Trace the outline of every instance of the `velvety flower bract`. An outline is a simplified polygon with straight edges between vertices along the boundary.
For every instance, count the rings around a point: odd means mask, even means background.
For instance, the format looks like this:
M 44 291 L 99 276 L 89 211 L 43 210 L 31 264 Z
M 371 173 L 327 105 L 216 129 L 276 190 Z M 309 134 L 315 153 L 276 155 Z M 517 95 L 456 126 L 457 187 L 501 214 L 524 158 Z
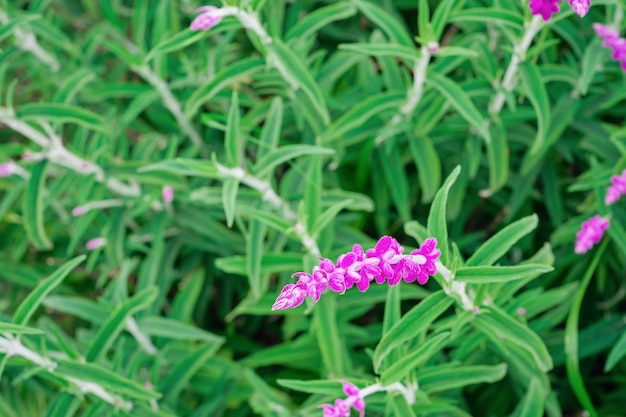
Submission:
M 605 231 L 609 227 L 610 221 L 598 215 L 596 215 L 582 223 L 581 230 L 576 234 L 575 253 L 580 254 L 584 254 L 596 244 L 600 242 Z

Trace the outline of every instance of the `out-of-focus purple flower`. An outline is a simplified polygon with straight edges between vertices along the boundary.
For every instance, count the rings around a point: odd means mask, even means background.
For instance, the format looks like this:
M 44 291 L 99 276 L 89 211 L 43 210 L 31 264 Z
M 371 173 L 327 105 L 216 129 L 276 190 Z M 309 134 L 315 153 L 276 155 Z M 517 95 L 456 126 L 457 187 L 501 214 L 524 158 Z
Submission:
M 437 270 L 435 263 L 440 255 L 440 251 L 436 248 L 437 242 L 434 238 L 426 239 L 419 249 L 414 250 L 409 254 L 403 254 L 404 250 L 395 239 L 389 236 L 382 236 L 374 247 L 365 252 L 359 244 L 354 245 L 352 251 L 339 256 L 335 265 L 330 259 L 322 258 L 320 264 L 314 267 L 311 274 L 303 272 L 292 274 L 299 279 L 296 284 L 289 284 L 284 287 L 271 309 L 276 310 L 298 307 L 308 296 L 316 303 L 322 294 L 329 288 L 335 292 L 342 293 L 356 285 L 361 292 L 366 291 L 373 280 L 380 285 L 386 281 L 390 285 L 396 285 L 403 279 L 408 283 L 417 281 L 421 285 L 425 284 L 430 276 L 436 274 Z
M 0 177 L 7 177 L 11 176 L 16 173 L 17 169 L 17 165 L 16 164 L 12 159 L 8 161 L 0 164 Z
M 576 234 L 575 253 L 580 254 L 584 254 L 596 244 L 599 243 L 605 231 L 610 226 L 610 221 L 598 215 L 596 215 L 582 223 L 582 229 Z
M 569 4 L 572 10 L 581 17 L 584 17 L 587 13 L 589 9 L 591 6 L 591 1 L 589 0 L 569 0 Z
M 558 13 L 560 9 L 559 4 L 559 0 L 530 0 L 529 5 L 530 10 L 533 15 L 541 15 L 544 21 L 548 21 L 552 16 L 553 14 Z
M 599 23 L 594 23 L 593 27 L 597 35 L 604 40 L 603 45 L 604 46 L 612 49 L 612 59 L 620 62 L 622 69 L 626 72 L 626 39 L 619 37 L 619 33 L 617 30 Z
M 165 203 L 169 203 L 168 204 L 172 202 L 174 198 L 174 191 L 172 187 L 170 186 L 164 186 L 162 190 L 162 197 Z
M 195 31 L 208 30 L 217 25 L 221 20 L 222 16 L 219 12 L 220 9 L 214 6 L 204 6 L 196 9 L 196 13 L 201 13 L 194 19 L 190 25 L 190 30 Z
M 94 250 L 99 248 L 105 245 L 107 242 L 106 238 L 101 237 L 97 237 L 92 239 L 87 242 L 86 247 L 89 250 Z
M 620 175 L 615 175 L 611 177 L 611 185 L 607 189 L 605 200 L 605 204 L 610 205 L 614 203 L 620 199 L 622 195 L 626 194 L 626 170 L 623 170 Z
M 71 214 L 76 217 L 84 215 L 87 211 L 87 209 L 83 206 L 77 206 L 72 209 Z
M 363 398 L 360 394 L 358 387 L 348 382 L 343 382 L 343 391 L 348 397 L 342 400 L 338 398 L 333 405 L 329 404 L 324 404 L 319 407 L 323 408 L 323 417 L 349 417 L 351 408 L 352 407 L 359 412 L 360 417 L 364 417 L 365 404 Z

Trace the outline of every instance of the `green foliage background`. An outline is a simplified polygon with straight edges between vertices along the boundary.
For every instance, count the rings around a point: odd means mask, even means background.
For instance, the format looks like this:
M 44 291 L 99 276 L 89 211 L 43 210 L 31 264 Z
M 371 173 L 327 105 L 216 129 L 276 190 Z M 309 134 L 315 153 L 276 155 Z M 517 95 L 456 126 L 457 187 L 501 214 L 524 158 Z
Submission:
M 398 381 L 417 389 L 414 404 L 392 390 L 366 397 L 366 416 L 542 416 L 575 415 L 585 408 L 593 415 L 624 416 L 626 332 L 624 263 L 626 252 L 623 203 L 605 207 L 604 194 L 610 177 L 626 168 L 626 77 L 592 32 L 592 22 L 621 22 L 625 1 L 597 1 L 583 20 L 567 9 L 539 28 L 518 69 L 512 92 L 499 88 L 515 47 L 533 23 L 526 3 L 512 0 L 476 1 L 329 1 L 242 0 L 235 5 L 255 14 L 273 42 L 266 42 L 231 16 L 209 31 L 191 32 L 187 28 L 199 4 L 194 1 L 0 0 L 0 161 L 17 160 L 23 174 L 0 178 L 0 416 L 320 416 L 319 405 L 343 397 L 340 380 L 349 380 L 360 386 Z M 439 277 L 426 285 L 373 286 L 367 293 L 325 294 L 317 305 L 273 313 L 270 306 L 295 271 L 310 271 L 320 255 L 333 259 L 357 243 L 369 249 L 381 235 L 392 235 L 410 249 L 432 234 L 439 239 L 444 261 L 480 304 L 481 315 L 463 309 L 459 299 L 445 295 L 446 282 Z M 574 255 L 573 242 L 582 221 L 596 213 L 613 216 L 605 242 L 585 256 Z M 72 217 L 71 209 L 104 200 L 106 206 Z M 107 238 L 105 247 L 87 252 L 85 242 L 96 237 Z M 162 187 L 172 186 L 176 197 L 171 205 L 161 201 Z M 441 44 L 431 57 L 427 42 Z M 503 107 L 492 106 L 501 91 Z

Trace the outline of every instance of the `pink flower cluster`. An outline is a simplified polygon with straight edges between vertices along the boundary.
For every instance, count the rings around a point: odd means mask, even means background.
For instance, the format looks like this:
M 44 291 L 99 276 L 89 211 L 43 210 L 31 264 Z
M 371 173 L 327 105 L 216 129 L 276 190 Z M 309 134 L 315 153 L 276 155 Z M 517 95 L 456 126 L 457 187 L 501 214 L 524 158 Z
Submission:
M 359 389 L 354 385 L 344 381 L 343 388 L 344 392 L 347 396 L 347 398 L 343 400 L 337 399 L 333 405 L 329 404 L 325 404 L 321 406 L 323 409 L 323 417 L 349 417 L 350 413 L 351 407 L 360 412 L 360 417 L 364 417 L 365 406 L 364 399 L 360 395 Z
M 303 302 L 306 297 L 311 297 L 316 303 L 322 294 L 329 288 L 333 291 L 343 294 L 346 290 L 352 288 L 355 284 L 360 291 L 365 292 L 369 287 L 371 281 L 381 284 L 386 281 L 390 285 L 397 285 L 403 278 L 406 283 L 417 282 L 421 285 L 425 284 L 430 276 L 434 275 L 437 271 L 435 261 L 440 257 L 440 252 L 436 247 L 438 242 L 433 238 L 426 239 L 420 248 L 412 251 L 408 256 L 403 254 L 404 250 L 395 239 L 389 236 L 382 236 L 374 248 L 364 251 L 360 245 L 354 245 L 352 251 L 339 256 L 335 264 L 330 259 L 322 258 L 320 264 L 313 268 L 312 275 L 301 271 L 292 275 L 299 278 L 296 284 L 289 284 L 284 287 L 271 309 L 278 310 L 297 307 Z
M 607 193 L 605 199 L 605 204 L 610 205 L 614 203 L 620 199 L 622 195 L 626 194 L 626 170 L 623 170 L 620 175 L 615 175 L 611 177 L 611 185 L 607 189 Z
M 532 15 L 541 15 L 544 21 L 548 21 L 552 16 L 554 14 L 559 12 L 560 8 L 559 4 L 561 0 L 530 0 L 529 5 Z M 581 17 L 584 17 L 587 13 L 591 5 L 590 0 L 569 0 L 569 4 L 573 11 Z
M 596 215 L 582 223 L 582 229 L 576 234 L 575 253 L 580 254 L 584 254 L 596 244 L 600 242 L 605 231 L 610 226 L 610 221 L 598 215 Z
M 604 39 L 603 46 L 612 49 L 612 59 L 621 63 L 621 68 L 626 72 L 626 39 L 619 36 L 619 32 L 615 29 L 609 27 L 598 23 L 594 23 L 593 27 L 599 37 Z

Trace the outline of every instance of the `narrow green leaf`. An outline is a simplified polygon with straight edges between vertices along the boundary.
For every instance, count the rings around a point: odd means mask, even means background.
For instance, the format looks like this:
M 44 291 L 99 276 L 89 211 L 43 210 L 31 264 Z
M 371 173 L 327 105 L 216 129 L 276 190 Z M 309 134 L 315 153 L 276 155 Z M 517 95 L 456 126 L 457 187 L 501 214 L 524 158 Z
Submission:
M 441 252 L 441 262 L 446 264 L 448 260 L 448 234 L 447 229 L 446 206 L 450 189 L 461 172 L 461 167 L 457 166 L 450 174 L 434 197 L 428 217 L 427 226 L 429 236 L 437 238 L 438 248 Z
M 397 395 L 390 398 L 390 400 L 392 403 L 394 411 L 396 416 L 409 417 L 416 417 L 416 414 L 412 407 L 408 403 L 406 397 L 403 395 Z
M 12 322 L 18 325 L 26 325 L 43 300 L 53 289 L 57 287 L 66 276 L 79 264 L 86 259 L 86 255 L 81 255 L 72 259 L 60 267 L 54 272 L 40 283 L 37 287 L 30 292 L 17 308 L 12 318 Z
M 49 401 L 49 405 L 46 412 L 45 417 L 73 417 L 77 411 L 81 404 L 81 402 L 78 397 L 68 392 L 59 392 Z
M 346 374 L 346 361 L 344 357 L 344 345 L 341 339 L 337 323 L 337 308 L 333 298 L 326 296 L 320 299 L 314 310 L 315 330 L 321 355 L 327 372 L 335 377 L 339 377 Z
M 32 244 L 39 250 L 49 250 L 54 246 L 46 234 L 43 222 L 44 205 L 43 196 L 45 189 L 45 177 L 47 162 L 44 160 L 34 165 L 32 169 L 30 178 L 22 199 L 22 211 L 25 230 Z
M 359 9 L 369 20 L 382 29 L 391 42 L 410 47 L 414 45 L 411 37 L 399 21 L 385 10 L 375 4 L 365 0 L 356 0 L 355 3 Z
M 263 60 L 259 58 L 247 58 L 245 59 L 237 60 L 232 64 L 220 70 L 210 82 L 201 86 L 193 92 L 184 105 L 184 112 L 186 116 L 191 118 L 195 115 L 202 105 L 211 100 L 214 96 L 228 85 L 234 83 L 240 79 L 251 75 L 262 70 L 265 65 Z
M 413 47 L 409 47 L 397 44 L 381 43 L 350 43 L 348 44 L 340 44 L 339 49 L 358 53 L 370 56 L 380 57 L 389 56 L 389 57 L 402 58 L 409 65 L 413 65 L 420 55 L 418 50 Z
M 464 386 L 480 383 L 492 383 L 501 380 L 506 375 L 507 369 L 507 365 L 503 363 L 496 365 L 483 365 L 450 367 L 448 366 L 435 366 L 428 369 L 421 370 L 417 372 L 417 378 L 420 384 L 420 389 L 428 393 L 440 392 L 452 389 L 466 387 Z
M 527 325 L 513 318 L 499 308 L 494 305 L 489 307 L 481 307 L 481 314 L 478 314 L 471 323 L 479 330 L 484 333 L 496 343 L 509 342 L 518 346 L 531 355 L 539 369 L 545 372 L 553 368 L 553 363 L 552 359 L 542 339 L 535 333 L 527 327 Z
M 593 258 L 586 270 L 578 289 L 566 320 L 565 331 L 565 341 L 564 345 L 566 360 L 566 371 L 569 382 L 572 389 L 579 402 L 591 417 L 598 417 L 598 414 L 585 387 L 583 378 L 580 372 L 579 361 L 579 337 L 578 327 L 581 308 L 584 297 L 588 286 L 595 272 L 607 246 L 608 240 L 604 239 L 595 253 Z
M 143 316 L 138 321 L 138 325 L 139 329 L 149 336 L 162 337 L 174 340 L 195 340 L 213 343 L 219 343 L 223 342 L 223 338 L 212 333 L 175 319 L 156 316 Z
M 453 300 L 442 291 L 438 291 L 428 296 L 403 316 L 401 320 L 394 325 L 390 330 L 381 337 L 380 341 L 376 347 L 373 356 L 373 363 L 375 371 L 378 373 L 382 361 L 391 350 L 408 340 L 416 336 L 423 331 L 452 305 Z
M 266 233 L 266 226 L 254 218 L 249 220 L 248 233 L 246 237 L 246 273 L 252 293 L 255 298 L 260 298 L 266 291 L 269 283 L 262 271 L 262 264 L 264 249 L 264 245 Z
M 21 106 L 16 113 L 18 118 L 27 121 L 35 121 L 44 120 L 52 122 L 66 123 L 68 122 L 77 124 L 87 128 L 104 132 L 108 132 L 109 128 L 103 117 L 85 108 L 67 104 L 57 103 L 29 103 Z
M 399 147 L 393 141 L 387 141 L 383 146 L 383 151 L 378 153 L 378 158 L 385 177 L 392 200 L 403 222 L 407 222 L 412 219 L 410 205 L 411 198 L 410 193 L 409 181 L 402 159 Z
M 334 149 L 318 146 L 301 144 L 303 145 L 288 145 L 282 146 L 267 153 L 262 157 L 258 159 L 254 167 L 253 171 L 257 177 L 264 178 L 272 174 L 275 168 L 279 165 L 285 162 L 302 156 L 321 155 L 331 155 L 335 153 Z
M 536 377 L 532 377 L 526 393 L 510 417 L 544 417 L 544 408 L 546 397 L 545 387 L 543 387 L 540 379 Z
M 141 66 L 143 59 L 143 57 L 135 55 L 125 47 L 107 39 L 100 39 L 104 47 L 109 50 L 121 60 L 129 66 Z
M 585 49 L 581 64 L 581 73 L 577 80 L 577 89 L 582 96 L 586 95 L 595 76 L 598 72 L 597 69 L 607 55 L 606 50 L 601 47 L 602 39 L 597 38 L 592 40 Z
M 119 334 L 125 326 L 128 318 L 137 312 L 150 306 L 156 299 L 158 295 L 158 289 L 154 286 L 140 291 L 117 307 L 99 328 L 85 356 L 85 360 L 89 362 L 97 361 L 101 356 L 107 352 L 110 347 L 117 339 Z
M 341 383 L 339 381 L 325 380 L 305 380 L 283 379 L 277 379 L 276 381 L 278 385 L 296 391 L 312 394 L 322 394 L 332 396 L 340 396 L 342 393 Z
M 432 201 L 436 192 L 441 184 L 442 171 L 440 158 L 436 150 L 432 139 L 428 136 L 421 136 L 419 137 L 409 138 L 409 148 L 418 171 L 418 178 L 422 195 L 421 201 L 425 203 Z
M 340 2 L 321 7 L 308 14 L 289 29 L 285 36 L 285 40 L 289 41 L 293 39 L 306 39 L 317 34 L 322 27 L 339 20 L 347 19 L 355 15 L 357 9 L 349 2 Z
M 318 236 L 320 232 L 334 220 L 335 220 L 338 214 L 352 203 L 352 200 L 344 200 L 336 203 L 329 207 L 323 212 L 317 218 L 312 228 L 309 232 L 311 236 L 316 237 Z
M 431 87 L 439 91 L 467 122 L 475 128 L 484 139 L 488 142 L 490 141 L 490 134 L 486 123 L 480 112 L 471 100 L 468 94 L 456 83 L 444 75 L 432 71 L 427 74 L 426 84 Z
M 430 24 L 430 11 L 429 4 L 428 0 L 418 0 L 418 33 L 421 39 L 429 39 L 431 29 Z
M 445 332 L 427 338 L 425 342 L 417 347 L 399 360 L 391 364 L 381 375 L 381 383 L 386 386 L 394 383 L 402 379 L 413 370 L 417 368 L 423 364 L 442 349 L 448 342 L 450 332 Z
M 523 264 L 525 265 L 507 266 L 480 266 L 460 267 L 456 272 L 455 279 L 469 283 L 475 284 L 494 283 L 499 283 L 522 279 L 530 279 L 553 270 L 553 267 L 541 264 Z
M 240 123 L 240 116 L 239 101 L 237 92 L 233 90 L 230 107 L 227 120 L 227 128 L 225 138 L 226 161 L 229 167 L 237 167 L 241 165 L 241 161 L 245 147 L 243 142 L 244 138 L 241 132 Z
M 144 385 L 123 376 L 116 372 L 104 368 L 98 365 L 90 363 L 80 363 L 64 360 L 60 360 L 57 367 L 54 369 L 54 373 L 61 377 L 72 378 L 82 381 L 92 382 L 99 385 L 105 389 L 109 390 L 118 395 L 122 395 L 141 400 L 148 400 L 160 398 L 160 393 L 145 388 Z
M 268 153 L 276 149 L 280 136 L 283 117 L 283 102 L 279 96 L 273 98 L 260 134 L 257 156 L 257 160 L 261 158 Z
M 207 37 L 207 31 L 192 31 L 188 29 L 185 29 L 171 36 L 169 36 L 161 40 L 155 47 L 150 50 L 144 59 L 144 63 L 152 59 L 160 56 L 169 53 L 182 49 L 202 39 Z
M 519 66 L 518 70 L 526 93 L 536 113 L 538 126 L 537 132 L 537 136 L 528 153 L 532 154 L 544 147 L 547 140 L 548 129 L 551 119 L 550 103 L 545 85 L 538 67 L 530 61 L 526 61 Z
M 456 3 L 455 0 L 440 0 L 434 12 L 433 13 L 431 21 L 433 30 L 434 40 L 440 41 L 445 27 L 450 21 L 450 16 L 452 9 Z
M 237 195 L 239 188 L 239 179 L 230 178 L 223 181 L 222 196 L 222 200 L 226 218 L 227 226 L 232 227 L 235 219 Z
M 163 171 L 185 176 L 191 176 L 211 178 L 220 178 L 220 175 L 214 163 L 213 162 L 199 159 L 192 159 L 176 158 L 176 159 L 159 162 L 139 168 L 138 172 Z
M 15 334 L 40 334 L 44 332 L 41 330 L 17 324 L 4 322 L 0 322 L 0 334 L 6 333 Z
M 494 194 L 506 185 L 509 173 L 509 151 L 505 127 L 497 117 L 490 126 L 490 140 L 486 143 L 489 166 L 489 189 L 481 192 L 482 197 L 487 197 Z
M 478 248 L 466 262 L 465 265 L 469 267 L 474 266 L 489 266 L 494 264 L 497 260 L 508 252 L 517 242 L 536 228 L 538 224 L 538 216 L 534 213 L 533 215 L 525 217 L 507 226 L 495 234 Z
M 240 208 L 241 214 L 249 218 L 253 218 L 270 227 L 280 232 L 291 235 L 290 230 L 295 224 L 291 221 L 273 213 L 240 204 Z
M 604 371 L 608 373 L 612 370 L 615 366 L 626 354 L 626 331 L 622 333 L 622 334 L 617 342 L 613 346 L 610 351 L 605 364 Z
M 506 25 L 518 30 L 523 30 L 523 16 L 519 13 L 508 10 L 492 7 L 494 8 L 483 7 L 485 8 L 475 7 L 471 8 L 465 8 L 452 13 L 450 21 L 454 23 L 461 22 L 480 22 L 492 24 L 499 24 Z

